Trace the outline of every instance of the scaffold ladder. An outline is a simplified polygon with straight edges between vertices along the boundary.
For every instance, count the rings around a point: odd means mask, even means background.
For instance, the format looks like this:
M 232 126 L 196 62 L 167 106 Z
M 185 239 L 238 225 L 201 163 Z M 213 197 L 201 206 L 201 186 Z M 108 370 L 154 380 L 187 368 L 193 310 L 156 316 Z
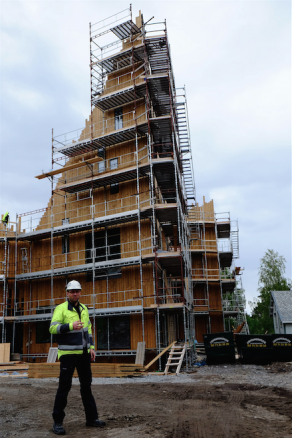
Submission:
M 189 129 L 186 98 L 184 89 L 184 94 L 178 96 L 183 98 L 183 100 L 176 103 L 176 108 L 177 126 L 181 156 L 182 173 L 184 178 L 185 188 L 187 199 L 195 200 L 195 187 L 193 174 L 192 159 L 191 145 Z
M 165 369 L 164 373 L 166 376 L 169 371 L 169 368 L 175 366 L 177 367 L 175 372 L 177 375 L 181 372 L 180 371 L 185 354 L 186 350 L 186 344 L 182 345 L 173 345 L 169 354 L 168 360 Z

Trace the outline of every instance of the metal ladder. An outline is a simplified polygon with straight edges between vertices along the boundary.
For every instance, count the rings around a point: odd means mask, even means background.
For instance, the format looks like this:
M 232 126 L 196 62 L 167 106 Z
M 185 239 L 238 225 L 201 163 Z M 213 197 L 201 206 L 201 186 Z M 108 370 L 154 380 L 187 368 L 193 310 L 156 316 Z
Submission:
M 231 232 L 231 242 L 233 253 L 233 257 L 234 259 L 238 259 L 239 257 L 239 238 L 238 233 L 239 233 L 237 221 L 235 221 L 233 221 Z M 234 223 L 234 222 L 235 222 L 235 226 Z
M 191 145 L 189 129 L 188 117 L 186 96 L 185 89 L 183 94 L 177 94 L 177 97 L 181 97 L 181 100 L 176 102 L 175 107 L 176 111 L 177 125 L 177 131 L 179 140 L 179 144 L 181 155 L 181 161 L 182 171 L 184 182 L 187 199 L 195 201 L 195 186 L 193 174 Z
M 177 376 L 180 372 L 181 367 L 186 350 L 186 344 L 182 345 L 173 345 L 169 354 L 168 360 L 165 369 L 164 373 L 166 376 L 169 371 L 169 367 L 175 366 L 177 367 L 176 372 Z

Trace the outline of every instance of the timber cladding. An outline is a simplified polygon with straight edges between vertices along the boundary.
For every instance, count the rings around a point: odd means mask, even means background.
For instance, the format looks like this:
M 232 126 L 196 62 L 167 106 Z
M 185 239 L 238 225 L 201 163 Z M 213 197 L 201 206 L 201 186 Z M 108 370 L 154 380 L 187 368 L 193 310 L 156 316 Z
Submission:
M 68 277 L 68 281 L 75 279 L 79 281 L 82 285 L 82 289 L 81 302 L 90 308 L 103 309 L 114 307 L 136 306 L 144 304 L 145 308 L 154 303 L 154 290 L 152 265 L 143 265 L 143 289 L 144 301 L 140 297 L 140 292 L 141 286 L 139 266 L 125 267 L 121 268 L 120 278 L 107 279 L 104 271 L 95 280 L 95 292 L 96 296 L 93 295 L 92 274 L 73 274 Z M 60 277 L 54 277 L 54 285 L 53 298 L 51 298 L 51 278 L 32 281 L 30 286 L 29 281 L 19 284 L 18 295 L 18 308 L 19 314 L 24 315 L 43 313 L 51 306 L 59 305 L 66 300 L 65 283 L 64 278 Z

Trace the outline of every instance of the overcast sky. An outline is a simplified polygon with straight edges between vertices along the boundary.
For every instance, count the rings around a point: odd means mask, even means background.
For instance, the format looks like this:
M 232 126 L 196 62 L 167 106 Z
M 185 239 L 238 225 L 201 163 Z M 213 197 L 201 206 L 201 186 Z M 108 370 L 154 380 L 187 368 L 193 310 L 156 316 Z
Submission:
M 245 268 L 243 280 L 247 301 L 257 296 L 259 260 L 268 248 L 277 251 L 287 259 L 287 277 L 291 276 L 291 1 L 158 1 L 137 1 L 133 0 L 133 16 L 137 16 L 140 8 L 146 21 L 154 15 L 156 21 L 167 20 L 173 65 L 177 87 L 186 86 L 188 103 L 197 195 L 197 200 L 201 205 L 203 196 L 214 200 L 216 212 L 230 212 L 231 218 L 239 222 L 240 258 L 235 264 Z M 0 213 L 8 210 L 15 221 L 15 214 L 46 207 L 50 196 L 50 184 L 48 180 L 37 181 L 34 176 L 51 167 L 51 129 L 60 134 L 82 127 L 90 112 L 89 45 L 89 22 L 94 23 L 128 7 L 129 3 L 122 1 L 16 1 L 1 1 L 1 92 Z

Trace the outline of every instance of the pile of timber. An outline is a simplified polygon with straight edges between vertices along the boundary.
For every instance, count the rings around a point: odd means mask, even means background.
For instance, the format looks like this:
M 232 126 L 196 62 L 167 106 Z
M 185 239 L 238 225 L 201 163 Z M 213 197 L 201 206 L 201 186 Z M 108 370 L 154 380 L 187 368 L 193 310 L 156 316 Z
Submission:
M 92 363 L 91 366 L 92 373 L 92 377 L 138 377 L 142 376 L 144 369 L 142 365 L 136 364 L 127 364 L 105 363 Z M 58 378 L 60 373 L 60 362 L 54 363 L 37 363 L 29 364 L 28 374 L 28 378 Z M 78 377 L 77 371 L 75 370 L 73 377 Z
M 28 364 L 27 363 L 19 362 L 9 362 L 5 363 L 1 363 L 0 366 L 0 378 L 5 378 L 9 377 L 18 378 L 23 377 L 27 377 Z

